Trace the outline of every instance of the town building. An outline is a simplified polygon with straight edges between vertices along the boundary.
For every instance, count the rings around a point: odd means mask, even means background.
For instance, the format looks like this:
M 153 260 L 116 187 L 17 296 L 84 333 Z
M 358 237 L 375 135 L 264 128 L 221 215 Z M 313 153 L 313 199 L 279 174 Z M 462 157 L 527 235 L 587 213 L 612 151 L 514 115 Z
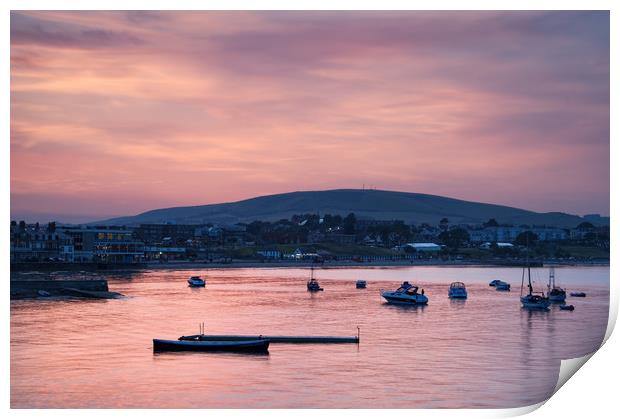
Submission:
M 73 245 L 73 258 L 75 262 L 91 262 L 115 264 L 136 263 L 142 261 L 144 257 L 144 243 L 134 238 L 131 230 L 121 227 L 59 227 L 61 231 L 72 239 Z
M 64 251 L 70 251 L 64 248 L 65 244 L 69 247 L 71 240 L 59 231 L 57 231 L 55 223 L 50 223 L 44 227 L 39 225 L 39 223 L 27 225 L 25 222 L 16 223 L 12 221 L 10 231 L 10 260 L 13 262 L 30 262 L 57 261 L 61 260 L 61 251 L 63 251 L 62 258 L 66 257 Z
M 419 252 L 430 253 L 437 252 L 441 251 L 442 247 L 441 245 L 433 243 L 407 243 L 401 247 L 405 250 L 409 249 L 410 251 Z
M 283 253 L 278 250 L 274 249 L 268 249 L 264 250 L 260 250 L 256 252 L 257 255 L 262 258 L 269 259 L 280 259 L 282 258 L 282 254 Z
M 139 224 L 141 225 L 134 230 L 136 238 L 146 243 L 161 243 L 164 238 L 168 238 L 175 243 L 183 242 L 189 239 L 194 239 L 196 229 L 200 226 L 195 225 L 181 224 Z
M 307 241 L 309 244 L 322 243 L 349 244 L 354 244 L 356 237 L 354 234 L 345 234 L 339 231 L 332 231 L 322 232 L 318 231 L 311 231 L 308 235 Z
M 467 230 L 470 237 L 470 242 L 475 243 L 496 242 L 513 243 L 521 233 L 528 231 L 533 232 L 537 236 L 539 241 L 555 241 L 564 240 L 568 238 L 566 230 L 554 227 L 536 227 L 532 228 L 528 226 L 490 226 L 488 227 L 474 227 Z

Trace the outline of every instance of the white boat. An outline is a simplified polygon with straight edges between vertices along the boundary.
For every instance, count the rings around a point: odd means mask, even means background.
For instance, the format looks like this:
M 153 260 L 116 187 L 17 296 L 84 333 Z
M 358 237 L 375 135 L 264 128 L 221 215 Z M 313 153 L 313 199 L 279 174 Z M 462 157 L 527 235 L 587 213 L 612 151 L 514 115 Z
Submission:
M 510 284 L 506 282 L 500 280 L 496 280 L 498 281 L 495 286 L 496 290 L 499 291 L 510 291 Z
M 396 290 L 394 291 L 382 291 L 380 295 L 390 303 L 398 304 L 425 305 L 428 303 L 428 298 L 424 294 L 423 288 L 419 294 L 418 291 L 419 287 L 413 285 L 406 281 Z
M 566 291 L 560 287 L 556 286 L 555 279 L 555 274 L 554 269 L 555 268 L 551 267 L 549 273 L 548 297 L 551 302 L 565 302 L 566 298 Z
M 523 308 L 530 310 L 549 310 L 550 301 L 548 297 L 544 295 L 544 291 L 539 294 L 534 293 L 531 281 L 531 275 L 529 262 L 527 267 L 528 277 L 528 294 L 523 295 L 523 288 L 525 272 L 525 268 L 523 269 L 521 291 L 521 298 L 520 298 Z
M 311 277 L 309 281 L 307 283 L 307 290 L 311 292 L 323 291 L 323 289 L 318 282 L 314 277 L 313 272 L 314 272 L 314 268 L 312 266 L 311 271 Z
M 189 280 L 188 278 L 188 283 L 190 287 L 203 287 L 207 284 L 206 283 L 200 276 L 191 276 Z
M 361 289 L 366 288 L 367 284 L 368 283 L 364 280 L 357 280 L 356 283 L 356 288 Z
M 467 291 L 464 283 L 460 282 L 453 282 L 450 286 L 448 294 L 449 298 L 456 299 L 466 299 L 467 297 Z

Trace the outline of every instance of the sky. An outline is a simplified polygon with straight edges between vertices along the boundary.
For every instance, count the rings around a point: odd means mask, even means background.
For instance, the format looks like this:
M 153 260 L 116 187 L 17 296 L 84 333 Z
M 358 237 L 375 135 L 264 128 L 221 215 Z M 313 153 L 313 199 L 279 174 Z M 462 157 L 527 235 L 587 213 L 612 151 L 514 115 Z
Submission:
M 11 16 L 11 218 L 46 218 L 69 222 L 83 222 L 166 207 L 218 203 L 282 192 L 362 187 L 425 193 L 536 210 L 609 215 L 609 13 L 605 12 L 130 12 L 12 11 Z

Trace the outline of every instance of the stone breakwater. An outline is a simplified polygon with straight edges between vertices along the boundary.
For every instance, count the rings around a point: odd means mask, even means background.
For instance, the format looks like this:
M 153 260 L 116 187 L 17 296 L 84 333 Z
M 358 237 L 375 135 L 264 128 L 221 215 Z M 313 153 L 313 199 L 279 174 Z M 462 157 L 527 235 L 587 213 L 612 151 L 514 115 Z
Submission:
M 10 286 L 11 299 L 38 298 L 65 297 L 97 298 L 101 299 L 120 298 L 122 294 L 109 291 L 107 280 L 12 280 Z

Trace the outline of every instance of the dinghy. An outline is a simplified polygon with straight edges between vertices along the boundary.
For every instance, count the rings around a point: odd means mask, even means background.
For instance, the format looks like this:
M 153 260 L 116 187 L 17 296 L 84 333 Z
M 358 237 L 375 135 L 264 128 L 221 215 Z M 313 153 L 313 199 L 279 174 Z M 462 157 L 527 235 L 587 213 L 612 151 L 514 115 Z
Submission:
M 510 284 L 506 282 L 502 281 L 498 281 L 495 286 L 496 290 L 499 291 L 510 291 Z
M 191 276 L 188 280 L 189 287 L 205 287 L 206 283 L 200 276 Z

